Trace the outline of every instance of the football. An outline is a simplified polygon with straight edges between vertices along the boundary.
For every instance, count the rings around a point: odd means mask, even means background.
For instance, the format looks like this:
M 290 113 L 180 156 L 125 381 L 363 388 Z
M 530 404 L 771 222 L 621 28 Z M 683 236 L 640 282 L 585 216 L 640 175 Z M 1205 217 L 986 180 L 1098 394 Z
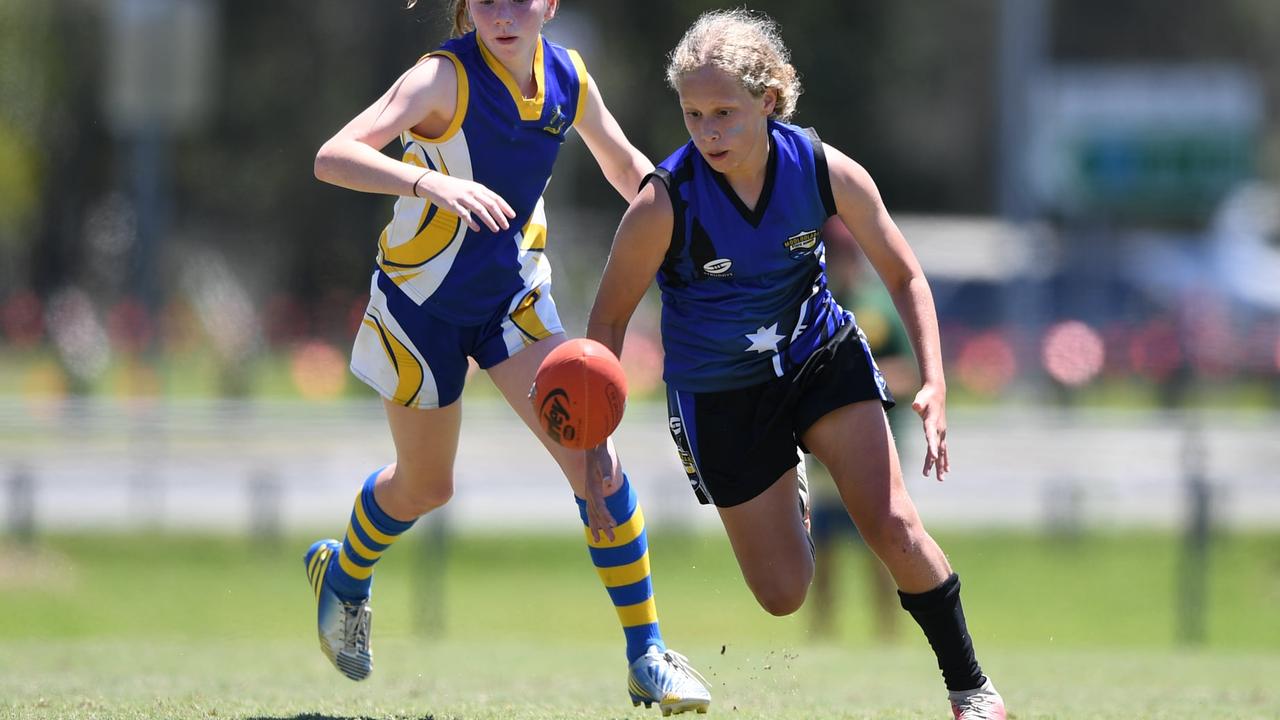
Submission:
M 607 347 L 596 341 L 584 338 L 567 341 L 550 352 L 539 367 L 530 396 L 544 432 L 560 445 L 575 449 L 589 449 L 603 442 L 618 426 L 624 413 L 627 391 L 626 377 L 618 359 Z

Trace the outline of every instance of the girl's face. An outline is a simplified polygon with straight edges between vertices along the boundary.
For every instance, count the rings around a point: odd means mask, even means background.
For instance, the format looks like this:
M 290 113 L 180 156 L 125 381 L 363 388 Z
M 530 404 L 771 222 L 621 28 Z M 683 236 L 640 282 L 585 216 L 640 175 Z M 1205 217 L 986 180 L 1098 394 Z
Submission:
M 753 174 L 764 169 L 768 157 L 767 120 L 775 105 L 775 91 L 767 90 L 762 97 L 755 97 L 733 76 L 709 63 L 682 76 L 677 89 L 686 127 L 695 145 L 711 167 L 722 174 Z
M 477 34 L 489 50 L 499 57 L 513 59 L 532 52 L 543 25 L 553 17 L 558 6 L 558 0 L 468 0 L 467 7 Z

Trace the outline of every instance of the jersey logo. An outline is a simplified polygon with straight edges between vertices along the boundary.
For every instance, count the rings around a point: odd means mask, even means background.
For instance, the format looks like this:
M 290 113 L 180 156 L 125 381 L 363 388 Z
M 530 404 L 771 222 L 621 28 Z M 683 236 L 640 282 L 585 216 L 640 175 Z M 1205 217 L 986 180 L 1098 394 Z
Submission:
M 708 275 L 720 277 L 731 277 L 732 260 L 725 258 L 720 258 L 709 261 L 702 266 L 703 271 Z
M 818 230 L 812 230 L 799 233 L 790 237 L 784 242 L 784 246 L 788 252 L 790 258 L 794 260 L 799 260 L 813 253 L 818 243 Z
M 542 128 L 543 131 L 553 135 L 559 135 L 563 132 L 564 128 L 567 123 L 567 119 L 562 112 L 561 106 L 558 103 L 554 108 L 547 125 Z

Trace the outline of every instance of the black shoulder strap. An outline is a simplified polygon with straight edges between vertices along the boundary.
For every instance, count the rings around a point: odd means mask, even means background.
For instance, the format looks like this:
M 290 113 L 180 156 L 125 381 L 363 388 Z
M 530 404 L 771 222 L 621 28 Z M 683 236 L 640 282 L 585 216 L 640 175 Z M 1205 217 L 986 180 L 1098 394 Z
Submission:
M 661 268 L 670 283 L 679 286 L 686 284 L 676 271 L 678 261 L 685 244 L 685 204 L 678 195 L 676 186 L 680 182 L 664 167 L 657 167 L 654 171 L 646 175 L 640 184 L 642 188 L 652 179 L 662 184 L 666 191 L 672 205 L 673 217 L 672 235 Z
M 829 217 L 838 214 L 832 188 L 824 144 L 813 127 L 809 127 L 804 129 L 811 142 L 815 165 L 815 174 L 824 208 Z

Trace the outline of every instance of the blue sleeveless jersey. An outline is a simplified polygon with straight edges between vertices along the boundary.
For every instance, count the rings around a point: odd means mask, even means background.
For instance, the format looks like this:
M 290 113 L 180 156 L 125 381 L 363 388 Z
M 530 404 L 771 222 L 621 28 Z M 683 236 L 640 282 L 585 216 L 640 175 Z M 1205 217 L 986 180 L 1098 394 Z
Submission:
M 446 320 L 467 326 L 482 323 L 513 300 L 520 303 L 550 279 L 550 267 L 545 258 L 546 222 L 541 199 L 566 134 L 581 113 L 586 100 L 588 76 L 579 54 L 540 38 L 533 63 L 537 87 L 536 97 L 524 98 L 514 79 L 473 33 L 447 41 L 430 55 L 445 57 L 454 65 L 458 79 L 457 110 L 445 134 L 431 139 L 406 130 L 401 137 L 405 162 L 481 183 L 502 196 L 517 214 L 508 231 L 470 230 L 459 217 L 417 197 L 401 197 L 379 243 L 378 266 L 411 300 Z
M 854 318 L 839 307 L 827 288 L 821 227 L 836 211 L 823 147 L 815 132 L 770 120 L 770 149 L 764 186 L 754 211 L 747 209 L 723 175 L 711 169 L 691 141 L 660 164 L 653 174 L 666 185 L 673 205 L 674 223 L 670 248 L 657 276 L 663 302 L 662 333 L 665 355 L 664 379 L 673 389 L 696 392 L 720 391 L 746 387 L 784 375 L 798 366 L 839 328 Z

